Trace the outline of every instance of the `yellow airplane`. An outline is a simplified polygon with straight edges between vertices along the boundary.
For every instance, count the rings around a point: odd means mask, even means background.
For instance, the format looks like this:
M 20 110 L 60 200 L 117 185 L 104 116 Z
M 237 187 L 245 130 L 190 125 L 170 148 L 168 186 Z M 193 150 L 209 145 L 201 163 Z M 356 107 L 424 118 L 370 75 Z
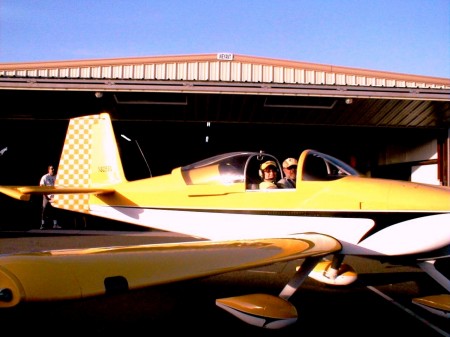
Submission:
M 0 256 L 0 308 L 14 307 L 20 302 L 77 299 L 264 266 L 298 259 L 299 268 L 278 296 L 260 293 L 217 299 L 216 305 L 250 325 L 271 329 L 278 329 L 297 322 L 297 310 L 288 300 L 308 276 L 330 285 L 348 285 L 357 279 L 357 272 L 343 261 L 347 254 L 388 262 L 417 265 L 445 289 L 445 294 L 413 299 L 414 303 L 435 314 L 449 318 L 450 300 L 450 281 L 436 266 L 436 261 L 450 257 L 450 188 L 409 182 L 364 177 L 348 165 L 333 157 L 313 150 L 303 150 L 298 159 L 297 187 L 292 189 L 259 189 L 261 163 L 273 161 L 281 175 L 281 167 L 276 157 L 262 152 L 235 152 L 222 154 L 185 166 L 173 169 L 170 174 L 131 181 L 125 178 L 119 150 L 110 117 L 107 113 L 70 119 L 54 187 L 24 186 L 0 186 L 0 192 L 17 199 L 27 201 L 34 194 L 55 194 L 54 207 L 157 229 L 188 234 L 205 240 L 178 243 L 57 250 L 15 254 Z

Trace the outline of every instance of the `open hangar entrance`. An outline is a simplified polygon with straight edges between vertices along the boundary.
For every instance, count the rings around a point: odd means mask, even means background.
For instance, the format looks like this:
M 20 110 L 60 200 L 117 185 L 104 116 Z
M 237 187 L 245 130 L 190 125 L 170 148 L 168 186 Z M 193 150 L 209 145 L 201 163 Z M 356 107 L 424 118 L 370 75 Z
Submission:
M 169 173 L 172 168 L 188 164 L 206 157 L 224 152 L 242 150 L 263 151 L 276 155 L 280 161 L 287 157 L 298 157 L 302 150 L 310 148 L 329 153 L 345 161 L 356 160 L 356 167 L 360 172 L 371 176 L 410 180 L 412 166 L 438 164 L 438 157 L 430 158 L 404 154 L 435 144 L 439 150 L 441 177 L 445 179 L 445 158 L 448 130 L 444 124 L 432 126 L 420 127 L 419 123 L 434 121 L 448 109 L 448 102 L 368 98 L 328 97 L 259 95 L 223 93 L 161 93 L 143 92 L 135 93 L 121 92 L 29 90 L 9 91 L 0 90 L 0 96 L 6 107 L 0 117 L 0 148 L 9 147 L 1 158 L 2 184 L 35 184 L 48 163 L 55 163 L 59 158 L 68 122 L 71 117 L 107 112 L 111 114 L 117 135 L 122 134 L 132 141 L 119 137 L 118 142 L 122 150 L 127 178 L 134 179 L 150 175 L 142 155 L 144 155 L 153 175 Z M 404 123 L 408 119 L 407 125 L 398 125 L 394 123 Z
M 204 59 L 156 60 L 149 77 L 136 79 L 143 60 L 121 59 L 112 65 L 110 60 L 66 62 L 55 64 L 12 64 L 3 71 L 0 64 L 0 97 L 4 106 L 0 114 L 0 149 L 9 148 L 0 158 L 0 185 L 36 185 L 49 163 L 56 165 L 60 155 L 69 118 L 106 112 L 111 114 L 127 176 L 129 180 L 169 173 L 172 168 L 188 164 L 219 153 L 238 150 L 263 151 L 273 154 L 281 161 L 287 157 L 298 157 L 303 149 L 311 148 L 328 153 L 348 162 L 352 161 L 360 172 L 375 177 L 412 180 L 415 168 L 432 167 L 430 183 L 449 185 L 450 80 L 441 79 L 435 84 L 422 84 L 433 79 L 407 75 L 393 80 L 385 80 L 393 74 L 333 68 L 332 78 L 340 78 L 339 71 L 344 72 L 342 83 L 337 80 L 327 85 L 328 73 L 321 68 L 311 70 L 308 65 L 255 58 L 250 59 L 234 57 L 232 61 L 215 59 L 215 55 Z M 198 71 L 190 76 L 189 65 L 207 64 L 207 76 Z M 21 208 L 17 202 L 1 198 L 2 205 Z M 239 63 L 241 72 L 238 79 L 234 79 L 233 67 Z M 289 79 L 290 68 L 296 75 L 298 70 L 305 77 Z M 364 84 L 353 83 L 358 76 L 364 79 Z M 266 82 L 265 69 L 269 69 L 271 76 Z M 245 71 L 248 64 L 253 68 L 251 72 Z M 251 73 L 252 79 L 245 79 L 246 73 Z M 131 76 L 123 69 L 133 69 Z M 176 70 L 170 71 L 176 62 Z M 182 72 L 184 66 L 188 75 Z

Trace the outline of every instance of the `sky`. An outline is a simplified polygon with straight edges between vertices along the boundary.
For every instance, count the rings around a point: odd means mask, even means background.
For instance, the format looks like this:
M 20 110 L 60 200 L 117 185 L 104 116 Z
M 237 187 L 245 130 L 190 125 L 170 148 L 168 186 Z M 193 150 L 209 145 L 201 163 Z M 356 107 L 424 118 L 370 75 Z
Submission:
M 59 61 L 92 59 L 226 53 L 286 60 L 426 76 L 450 78 L 450 0 L 208 0 L 35 0 L 0 0 L 0 63 L 46 61 Z

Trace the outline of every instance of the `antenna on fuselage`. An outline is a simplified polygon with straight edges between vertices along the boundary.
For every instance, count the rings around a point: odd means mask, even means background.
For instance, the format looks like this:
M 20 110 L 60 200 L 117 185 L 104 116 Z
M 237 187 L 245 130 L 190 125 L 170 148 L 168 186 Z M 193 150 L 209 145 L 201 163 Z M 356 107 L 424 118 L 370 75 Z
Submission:
M 152 177 L 152 175 L 150 167 L 142 150 L 137 140 L 136 139 L 134 140 L 142 156 L 147 167 L 149 172 L 149 176 Z M 123 134 L 121 134 L 121 137 L 130 142 L 132 141 L 132 140 Z

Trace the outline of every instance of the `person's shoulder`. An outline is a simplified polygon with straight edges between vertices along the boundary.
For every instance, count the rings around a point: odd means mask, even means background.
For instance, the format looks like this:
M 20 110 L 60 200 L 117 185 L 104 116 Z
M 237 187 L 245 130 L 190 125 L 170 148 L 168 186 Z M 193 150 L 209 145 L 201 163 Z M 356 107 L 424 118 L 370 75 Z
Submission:
M 277 181 L 277 185 L 284 185 L 288 182 L 287 178 L 283 178 Z
M 44 184 L 45 181 L 50 177 L 52 177 L 48 174 L 49 173 L 45 174 L 41 177 L 40 182 L 40 184 Z
M 261 190 L 262 189 L 267 189 L 275 188 L 279 187 L 275 184 L 271 182 L 268 182 L 264 181 L 262 182 L 261 182 L 259 186 Z
M 295 181 L 287 179 L 288 178 L 282 178 L 284 179 L 280 179 L 277 183 L 277 186 L 280 188 L 296 188 L 296 186 Z

